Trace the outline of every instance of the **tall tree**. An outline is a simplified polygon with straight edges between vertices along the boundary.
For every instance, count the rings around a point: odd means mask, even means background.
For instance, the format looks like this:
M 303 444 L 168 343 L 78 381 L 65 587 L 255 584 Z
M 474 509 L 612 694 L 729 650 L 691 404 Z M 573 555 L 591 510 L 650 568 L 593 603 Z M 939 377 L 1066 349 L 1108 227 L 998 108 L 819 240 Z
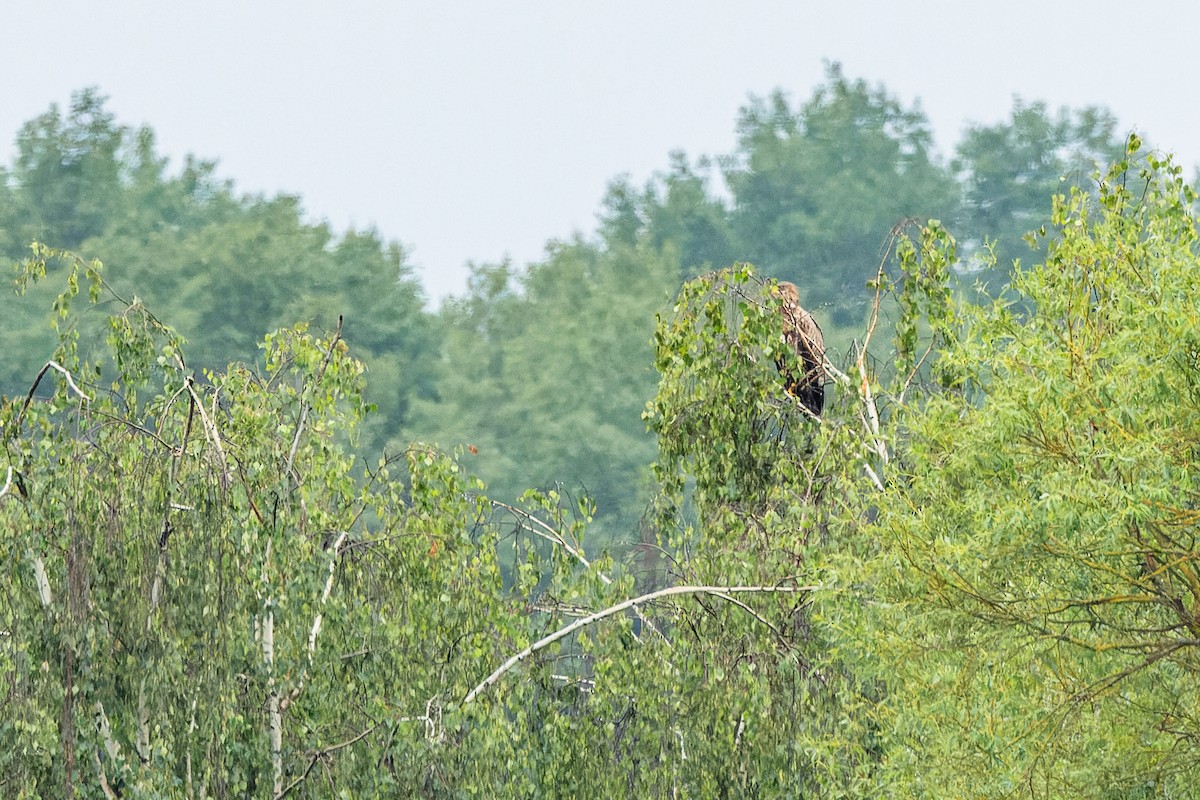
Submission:
M 647 230 L 653 242 L 660 247 L 670 244 L 677 248 L 684 279 L 747 259 L 747 255 L 735 237 L 727 205 L 712 193 L 712 162 L 704 157 L 693 164 L 682 151 L 671 153 L 669 168 L 650 185 L 645 213 Z
M 910 453 L 878 505 L 878 520 L 870 529 L 884 547 L 873 568 L 884 597 L 867 609 L 880 636 L 874 646 L 895 676 L 892 699 L 896 727 L 914 732 L 915 756 L 894 761 L 907 785 L 935 796 L 1013 797 L 1171 797 L 1191 794 L 1200 732 L 1200 707 L 1191 688 L 1200 669 L 1196 521 L 1200 482 L 1193 451 L 1200 419 L 1196 411 L 1200 241 L 1192 208 L 1197 195 L 1169 161 L 1140 157 L 1135 136 L 1128 153 L 1094 188 L 1056 195 L 1044 240 L 1045 261 L 1014 274 L 1009 298 L 985 307 L 962 307 L 963 325 L 937 361 L 941 382 L 954 390 L 940 393 L 907 419 L 902 436 Z

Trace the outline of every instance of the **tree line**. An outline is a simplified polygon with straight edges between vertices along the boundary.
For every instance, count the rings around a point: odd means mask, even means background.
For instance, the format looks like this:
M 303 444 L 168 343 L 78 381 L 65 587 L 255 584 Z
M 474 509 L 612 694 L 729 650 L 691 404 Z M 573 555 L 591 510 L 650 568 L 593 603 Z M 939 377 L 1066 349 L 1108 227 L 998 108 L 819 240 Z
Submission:
M 642 512 L 655 445 L 640 416 L 654 386 L 650 338 L 655 313 L 667 307 L 680 281 L 735 262 L 753 262 L 763 273 L 798 283 L 835 349 L 844 355 L 869 306 L 866 283 L 873 275 L 890 229 L 907 219 L 941 219 L 970 250 L 995 241 L 999 265 L 1026 252 L 1022 237 L 1047 210 L 1048 197 L 1120 155 L 1122 139 L 1113 114 L 1101 109 L 1050 111 L 1044 104 L 1017 102 L 1005 123 L 970 126 L 949 161 L 938 155 L 928 121 L 918 108 L 905 108 L 882 87 L 851 79 L 831 64 L 824 83 L 799 104 L 782 91 L 749 101 L 737 120 L 738 145 L 733 153 L 693 159 L 677 151 L 663 172 L 641 187 L 618 177 L 603 196 L 596 231 L 548 244 L 546 257 L 536 264 L 474 264 L 466 292 L 430 310 L 403 248 L 372 229 L 341 232 L 305 219 L 300 197 L 244 195 L 208 161 L 189 156 L 174 171 L 156 149 L 153 130 L 120 125 L 97 90 L 79 91 L 65 110 L 54 107 L 21 128 L 12 165 L 0 173 L 0 253 L 20 261 L 34 240 L 103 260 L 112 285 L 134 291 L 190 341 L 190 364 L 198 370 L 257 360 L 262 334 L 302 319 L 325 329 L 344 313 L 345 335 L 370 369 L 368 398 L 379 410 L 361 434 L 377 449 L 419 439 L 476 449 L 475 467 L 498 495 L 514 498 L 527 486 L 562 486 L 594 497 L 602 515 L 626 531 Z M 9 300 L 0 321 L 10 355 L 0 367 L 2 392 L 19 394 L 51 345 L 36 304 Z M 1007 280 L 1003 265 L 970 277 Z

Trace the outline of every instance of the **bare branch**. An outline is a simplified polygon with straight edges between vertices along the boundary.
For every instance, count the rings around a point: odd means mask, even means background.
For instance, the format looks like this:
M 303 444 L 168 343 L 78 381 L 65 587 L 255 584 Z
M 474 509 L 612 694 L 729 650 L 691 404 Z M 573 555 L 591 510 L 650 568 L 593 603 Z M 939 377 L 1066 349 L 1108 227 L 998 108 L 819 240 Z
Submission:
M 231 476 L 228 464 L 228 460 L 221 442 L 221 438 L 218 430 L 206 412 L 202 402 L 194 389 L 194 382 L 189 376 L 186 380 L 186 387 L 194 402 L 195 408 L 199 413 L 208 439 L 212 443 L 220 458 L 222 488 L 228 488 Z
M 279 800 L 305 781 L 316 764 L 324 757 L 354 744 L 372 734 L 380 726 L 375 724 L 350 739 L 340 743 L 312 751 L 309 756 L 310 760 L 303 773 L 284 788 L 277 788 L 273 800 Z
M 308 657 L 310 665 L 315 655 L 317 639 L 322 625 L 322 614 L 321 610 L 328 600 L 333 587 L 337 559 L 348 536 L 348 532 L 342 530 L 330 548 L 332 555 L 330 560 L 327 578 L 318 605 L 318 609 L 310 633 L 308 647 Z
M 47 363 L 46 367 L 52 368 L 58 371 L 65 377 L 70 388 L 85 401 L 90 402 L 92 398 L 85 394 L 75 383 L 69 371 L 56 362 L 52 360 Z
M 21 409 L 13 425 L 13 431 L 8 434 L 10 438 L 19 428 L 24 415 L 31 404 L 36 391 L 47 371 L 52 368 L 64 375 L 70 388 L 86 402 L 90 402 L 92 398 L 85 394 L 74 381 L 69 371 L 53 360 L 49 360 L 41 369 L 35 378 L 28 392 Z
M 872 390 L 866 363 L 870 342 L 878 326 L 881 308 L 885 265 L 900 231 L 894 228 L 878 266 L 876 279 L 874 283 L 875 295 L 865 337 L 860 347 L 855 366 L 858 374 L 859 394 L 863 404 L 863 420 L 867 435 L 870 441 L 868 448 L 878 455 L 882 466 L 886 466 L 889 460 L 889 453 L 880 432 L 881 427 L 877 401 Z M 878 489 L 883 489 L 882 480 L 877 472 L 868 462 L 864 468 Z
M 519 518 L 523 518 L 533 524 L 528 529 L 537 536 L 560 546 L 583 565 L 587 569 L 591 569 L 591 564 L 585 556 L 568 542 L 559 532 L 542 520 L 527 511 L 500 501 L 490 500 L 493 506 L 504 508 Z M 666 636 L 647 618 L 643 614 L 639 607 L 635 605 L 631 608 L 640 621 L 670 644 Z M 605 585 L 611 585 L 612 581 L 606 574 L 597 571 L 597 575 Z
M 786 593 L 815 591 L 822 587 L 816 585 L 802 586 L 674 586 L 632 598 L 578 620 L 544 637 L 511 657 L 464 697 L 463 704 L 469 703 L 484 690 L 499 680 L 501 676 L 534 653 L 593 623 L 622 612 L 640 603 L 647 603 L 664 597 L 686 594 L 707 594 L 717 596 L 739 593 Z
M 44 609 L 50 611 L 53 602 L 50 583 L 46 571 L 45 564 L 41 556 L 34 556 L 33 560 L 33 564 L 35 576 L 35 581 L 37 585 L 40 599 Z
M 331 553 L 326 580 L 321 594 L 317 603 L 317 609 L 311 629 L 308 642 L 307 659 L 305 670 L 288 696 L 283 699 L 280 704 L 280 713 L 286 711 L 289 706 L 298 699 L 305 686 L 308 671 L 312 666 L 315 656 L 317 641 L 323 622 L 323 609 L 332 591 L 336 569 L 337 560 L 349 535 L 347 531 L 342 531 L 330 548 Z
M 118 796 L 111 787 L 108 782 L 104 768 L 99 756 L 99 751 L 94 751 L 93 754 L 95 765 L 97 769 L 99 783 L 102 791 L 108 800 L 118 800 Z

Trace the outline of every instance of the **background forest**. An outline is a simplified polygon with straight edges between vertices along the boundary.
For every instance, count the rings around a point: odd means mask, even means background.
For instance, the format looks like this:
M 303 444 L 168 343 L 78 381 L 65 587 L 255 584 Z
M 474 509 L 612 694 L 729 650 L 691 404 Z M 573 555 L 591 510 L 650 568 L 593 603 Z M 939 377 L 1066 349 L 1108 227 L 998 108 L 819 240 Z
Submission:
M 1197 742 L 1196 412 L 1200 332 L 1195 193 L 1170 160 L 1123 133 L 1109 111 L 1017 102 L 1004 124 L 969 127 L 951 158 L 939 154 L 923 114 L 833 66 L 814 95 L 797 104 L 783 92 L 752 100 L 738 117 L 736 151 L 694 158 L 678 152 L 647 186 L 615 179 L 601 201 L 596 231 L 548 244 L 538 264 L 475 264 L 467 292 L 430 309 L 401 247 L 372 230 L 337 232 L 306 220 L 299 198 L 247 196 L 196 157 L 174 170 L 156 151 L 153 131 L 123 127 L 93 89 L 27 123 L 0 178 L 0 245 L 21 290 L 1 301 L 4 486 L 1 498 L 0 674 L 9 712 L 0 723 L 0 792 L 18 796 L 792 796 L 1193 797 Z M 773 279 L 794 281 L 825 331 L 832 371 L 824 419 L 810 420 L 779 389 Z
M 1051 193 L 1087 183 L 1094 169 L 1121 156 L 1123 136 L 1113 115 L 1101 109 L 1059 110 L 1018 102 L 1006 124 L 968 129 L 952 160 L 940 157 L 922 113 L 902 107 L 882 88 L 849 79 L 835 65 L 812 97 L 796 105 L 781 91 L 748 104 L 737 121 L 737 152 L 693 159 L 676 152 L 661 174 L 645 187 L 614 180 L 602 201 L 596 233 L 548 243 L 540 264 L 475 264 L 468 292 L 431 311 L 401 247 L 372 230 L 339 233 L 305 220 L 300 198 L 245 196 L 208 161 L 190 158 L 175 173 L 155 151 L 153 130 L 131 130 L 114 119 L 95 90 L 78 93 L 67 111 L 54 108 L 23 127 L 13 165 L 0 175 L 0 249 L 11 262 L 25 258 L 34 239 L 104 261 L 110 284 L 137 295 L 190 342 L 188 364 L 197 370 L 259 360 L 258 343 L 266 332 L 303 320 L 326 330 L 345 315 L 345 335 L 369 369 L 368 398 L 379 410 L 363 432 L 366 451 L 396 450 L 415 440 L 477 448 L 471 466 L 497 496 L 512 499 L 528 488 L 557 486 L 593 497 L 611 535 L 629 533 L 644 510 L 655 443 L 641 417 L 655 386 L 651 347 L 654 320 L 685 279 L 744 260 L 763 274 L 798 283 L 833 347 L 832 358 L 844 358 L 866 319 L 874 275 L 893 227 L 907 220 L 941 219 L 961 240 L 968 289 L 980 278 L 1000 286 L 1014 257 L 1029 258 L 1022 237 L 1048 212 Z M 40 304 L 8 297 L 0 319 L 8 354 L 0 366 L 0 393 L 21 395 L 53 346 Z M 971 272 L 987 263 L 971 256 L 987 242 L 997 242 L 998 269 Z

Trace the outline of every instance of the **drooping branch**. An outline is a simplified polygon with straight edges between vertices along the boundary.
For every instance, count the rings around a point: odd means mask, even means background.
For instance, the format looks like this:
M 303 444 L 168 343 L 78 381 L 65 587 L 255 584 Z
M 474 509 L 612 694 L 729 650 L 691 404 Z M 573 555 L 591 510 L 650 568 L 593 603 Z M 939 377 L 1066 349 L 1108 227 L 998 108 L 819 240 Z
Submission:
M 651 602 L 665 597 L 687 594 L 708 594 L 719 598 L 725 595 L 740 593 L 787 593 L 816 591 L 822 587 L 816 585 L 801 586 L 674 586 L 629 599 L 580 619 L 546 636 L 512 656 L 466 695 L 462 703 L 469 703 L 511 669 L 534 653 L 589 625 L 629 609 L 636 605 Z
M 189 399 L 189 409 L 182 440 L 178 448 L 172 448 L 172 456 L 158 540 L 158 557 L 149 598 L 146 627 L 149 631 L 161 598 L 161 590 L 166 571 L 169 539 L 172 530 L 171 519 L 171 512 L 177 508 L 173 500 L 178 482 L 179 466 L 186 452 L 191 432 L 197 401 L 194 394 Z M 168 409 L 187 388 L 186 382 L 171 398 L 166 404 Z
M 579 550 L 566 541 L 564 536 L 542 520 L 527 511 L 497 500 L 490 500 L 493 506 L 505 509 L 519 518 L 523 518 L 530 524 L 528 529 L 536 535 L 548 541 L 561 547 L 583 565 L 585 569 L 591 569 L 591 563 Z M 665 642 L 670 643 L 666 636 L 644 615 L 638 605 L 633 605 L 632 609 L 639 620 L 651 630 L 658 634 Z M 597 571 L 597 576 L 607 586 L 612 584 L 611 578 L 602 572 Z

